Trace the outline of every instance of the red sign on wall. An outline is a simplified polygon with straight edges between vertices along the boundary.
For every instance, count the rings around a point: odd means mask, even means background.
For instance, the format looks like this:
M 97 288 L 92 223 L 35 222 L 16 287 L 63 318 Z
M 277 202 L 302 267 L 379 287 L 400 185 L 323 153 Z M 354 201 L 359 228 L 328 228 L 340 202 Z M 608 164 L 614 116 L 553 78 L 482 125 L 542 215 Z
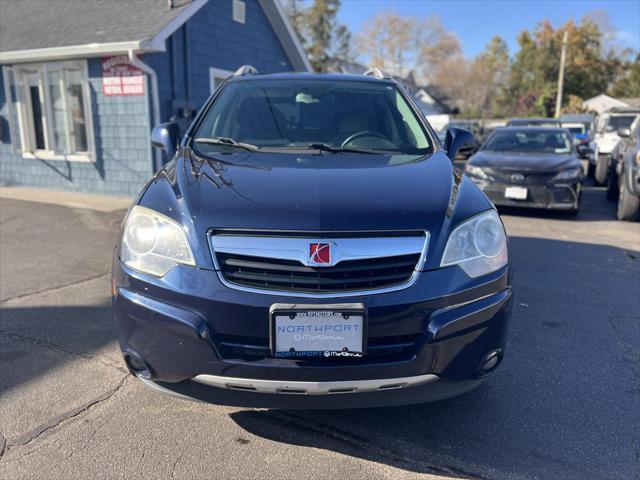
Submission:
M 107 57 L 102 59 L 103 94 L 106 96 L 135 96 L 144 94 L 144 79 L 142 71 L 130 63 L 126 55 Z

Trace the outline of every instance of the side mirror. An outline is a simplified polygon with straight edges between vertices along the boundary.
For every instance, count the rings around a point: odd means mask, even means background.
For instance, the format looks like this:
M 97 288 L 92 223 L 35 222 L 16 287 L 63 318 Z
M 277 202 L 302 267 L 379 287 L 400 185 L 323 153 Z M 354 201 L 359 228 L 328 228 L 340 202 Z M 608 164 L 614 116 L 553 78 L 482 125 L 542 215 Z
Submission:
M 628 128 L 621 128 L 617 130 L 617 135 L 622 138 L 626 138 L 630 137 L 631 133 L 630 129 Z
M 585 144 L 581 144 L 577 146 L 577 151 L 580 157 L 587 157 L 592 151 L 590 147 Z
M 177 123 L 162 123 L 153 128 L 151 135 L 151 143 L 153 147 L 162 149 L 166 151 L 169 158 L 171 159 L 176 153 L 180 137 L 180 130 Z
M 444 148 L 449 158 L 453 161 L 455 158 L 459 150 L 464 149 L 473 149 L 475 146 L 475 142 L 473 134 L 468 130 L 452 127 L 447 130 L 444 141 Z

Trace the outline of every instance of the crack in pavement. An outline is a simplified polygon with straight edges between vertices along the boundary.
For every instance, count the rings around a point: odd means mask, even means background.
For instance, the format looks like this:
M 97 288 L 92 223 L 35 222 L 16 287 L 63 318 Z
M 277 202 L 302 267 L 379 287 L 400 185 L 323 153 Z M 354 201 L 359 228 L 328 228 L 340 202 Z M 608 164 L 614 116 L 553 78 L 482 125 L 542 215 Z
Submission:
M 9 332 L 5 330 L 0 330 L 0 336 L 19 340 L 50 349 L 51 350 L 71 356 L 76 356 L 85 359 L 95 361 L 104 366 L 115 369 L 118 371 L 123 373 L 127 371 L 121 364 L 106 360 L 100 357 L 91 355 L 87 353 L 78 351 L 70 350 L 55 344 L 31 337 Z
M 178 456 L 173 464 L 171 475 L 170 479 L 171 478 L 174 478 L 175 476 L 176 469 L 178 464 L 182 458 L 185 452 L 185 450 L 182 450 Z
M 89 412 L 96 407 L 117 397 L 117 396 L 126 383 L 130 375 L 126 373 L 120 380 L 113 390 L 92 401 L 69 412 L 43 428 L 22 442 L 11 444 L 7 443 L 2 456 L 0 458 L 0 462 L 9 451 L 19 447 L 24 447 L 34 442 L 48 432 L 55 429 L 60 426 L 69 421 L 79 417 Z M 29 452 L 14 459 L 5 461 L 5 463 L 9 463 L 17 461 L 33 452 Z
M 26 298 L 33 296 L 58 290 L 77 285 L 104 277 L 111 274 L 110 269 L 109 271 L 101 273 L 97 275 L 86 278 L 79 280 L 74 281 L 66 284 L 49 287 L 39 290 L 18 295 L 4 299 L 0 300 L 0 305 L 3 305 L 15 300 Z

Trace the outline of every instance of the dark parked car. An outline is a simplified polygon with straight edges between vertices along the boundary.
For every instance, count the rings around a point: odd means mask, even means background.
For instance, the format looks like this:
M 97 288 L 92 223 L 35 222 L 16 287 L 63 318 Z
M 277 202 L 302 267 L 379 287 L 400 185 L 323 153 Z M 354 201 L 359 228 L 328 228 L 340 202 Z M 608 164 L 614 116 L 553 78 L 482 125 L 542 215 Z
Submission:
M 113 261 L 113 304 L 122 352 L 129 370 L 144 382 L 163 391 L 220 404 L 281 408 L 342 408 L 419 403 L 458 395 L 477 387 L 502 359 L 512 297 L 505 230 L 493 205 L 469 179 L 457 173 L 450 161 L 460 146 L 471 143 L 468 132 L 450 129 L 443 148 L 420 111 L 394 80 L 378 75 L 238 74 L 227 80 L 204 106 L 178 145 L 176 125 L 157 126 L 152 135 L 154 144 L 164 146 L 173 158 L 146 186 L 127 215 Z
M 640 208 L 640 119 L 637 119 L 631 129 L 625 128 L 618 131 L 620 141 L 614 151 L 614 161 L 615 169 L 611 174 L 610 183 L 615 186 L 618 201 L 617 216 L 618 220 L 637 220 Z M 611 191 L 610 187 L 607 194 Z
M 594 176 L 596 165 L 596 157 L 595 153 L 597 149 L 594 137 L 594 116 L 587 114 L 577 114 L 575 115 L 566 115 L 561 117 L 562 127 L 570 131 L 574 137 L 574 142 L 577 146 L 582 145 L 588 147 L 580 149 L 584 152 L 580 157 L 588 161 L 587 170 L 587 174 L 590 178 Z
M 544 127 L 559 128 L 562 126 L 560 120 L 552 118 L 547 118 L 541 117 L 535 118 L 534 116 L 530 118 L 512 118 L 507 121 L 507 126 L 532 127 Z
M 571 135 L 566 129 L 526 127 L 505 127 L 494 132 L 482 146 L 480 150 L 467 162 L 465 172 L 484 192 L 495 205 L 515 206 L 567 210 L 577 213 L 579 208 L 583 176 L 578 149 L 574 145 Z

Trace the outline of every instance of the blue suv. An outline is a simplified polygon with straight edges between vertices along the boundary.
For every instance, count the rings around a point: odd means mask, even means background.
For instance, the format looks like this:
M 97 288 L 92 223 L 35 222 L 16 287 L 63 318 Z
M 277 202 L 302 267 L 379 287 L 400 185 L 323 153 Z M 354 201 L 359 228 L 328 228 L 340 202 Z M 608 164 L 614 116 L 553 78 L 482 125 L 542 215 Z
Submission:
M 450 128 L 443 146 L 404 88 L 375 69 L 362 75 L 280 74 L 260 75 L 251 68 L 241 68 L 211 96 L 181 140 L 175 124 L 162 124 L 152 131 L 152 144 L 165 149 L 172 159 L 150 180 L 126 215 L 113 261 L 113 304 L 123 356 L 130 371 L 149 386 L 181 396 L 219 404 L 271 408 L 344 408 L 422 403 L 461 394 L 478 386 L 503 358 L 512 295 L 505 229 L 493 205 L 481 191 L 451 164 L 458 148 L 474 143 L 470 132 Z

